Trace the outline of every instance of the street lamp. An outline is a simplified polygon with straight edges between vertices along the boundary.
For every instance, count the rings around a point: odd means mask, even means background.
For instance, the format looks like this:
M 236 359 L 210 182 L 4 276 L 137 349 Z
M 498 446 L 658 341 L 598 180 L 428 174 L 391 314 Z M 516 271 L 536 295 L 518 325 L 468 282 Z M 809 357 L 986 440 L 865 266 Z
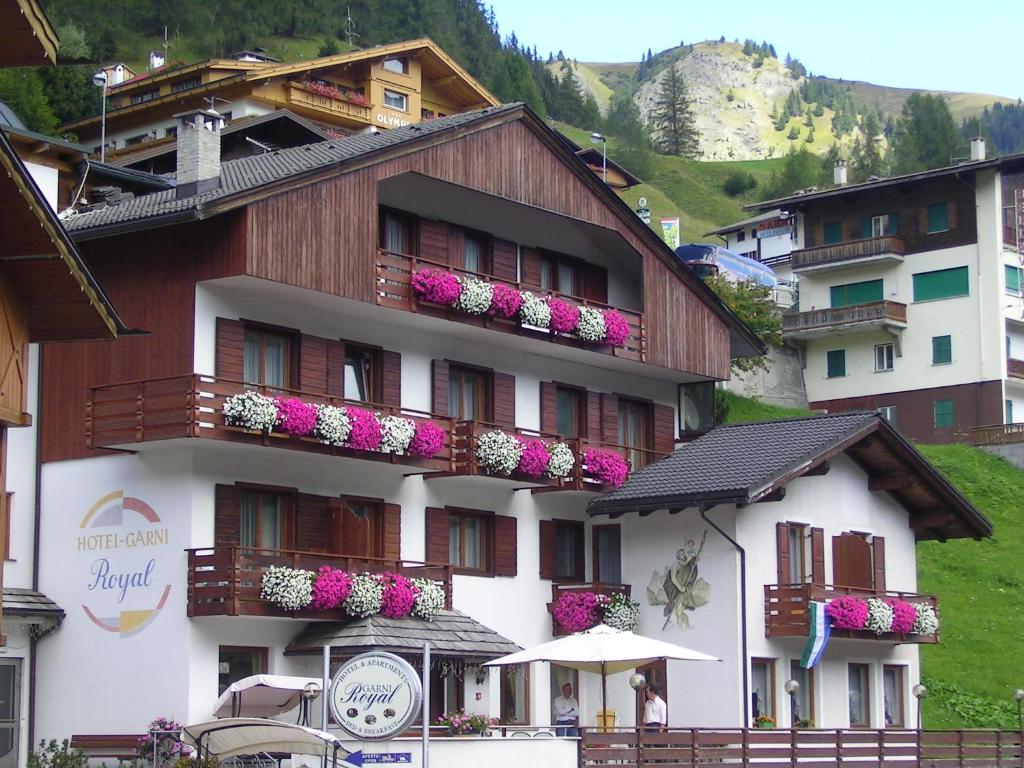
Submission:
M 106 72 L 102 70 L 93 75 L 93 85 L 102 89 L 101 128 L 101 145 L 100 150 L 101 156 L 100 158 L 101 162 L 105 162 L 105 123 L 106 101 L 106 94 L 108 78 Z
M 1024 712 L 1022 712 L 1022 704 L 1024 704 L 1024 689 L 1018 688 L 1013 691 L 1013 697 L 1017 703 L 1019 727 L 1024 732 Z
M 912 689 L 912 693 L 917 701 L 917 729 L 921 731 L 922 713 L 922 705 L 923 699 L 928 695 L 928 690 L 925 685 L 918 683 Z
M 607 184 L 607 138 L 603 135 L 597 132 L 592 132 L 590 136 L 591 143 L 595 144 L 602 143 L 602 173 L 603 181 Z
M 784 690 L 790 697 L 791 728 L 796 727 L 797 719 L 797 711 L 796 696 L 800 689 L 800 683 L 794 679 L 789 679 L 784 684 Z

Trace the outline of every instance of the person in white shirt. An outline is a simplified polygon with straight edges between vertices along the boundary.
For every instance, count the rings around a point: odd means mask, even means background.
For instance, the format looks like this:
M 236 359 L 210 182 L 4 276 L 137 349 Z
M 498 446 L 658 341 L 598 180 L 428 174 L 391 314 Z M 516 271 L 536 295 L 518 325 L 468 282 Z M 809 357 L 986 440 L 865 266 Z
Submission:
M 572 694 L 572 686 L 568 682 L 562 686 L 562 695 L 553 699 L 553 711 L 557 736 L 578 736 L 577 728 L 579 715 L 578 703 Z
M 659 697 L 657 687 L 653 685 L 648 685 L 645 690 L 644 721 L 644 727 L 646 731 L 657 732 L 667 730 L 667 706 L 664 700 Z

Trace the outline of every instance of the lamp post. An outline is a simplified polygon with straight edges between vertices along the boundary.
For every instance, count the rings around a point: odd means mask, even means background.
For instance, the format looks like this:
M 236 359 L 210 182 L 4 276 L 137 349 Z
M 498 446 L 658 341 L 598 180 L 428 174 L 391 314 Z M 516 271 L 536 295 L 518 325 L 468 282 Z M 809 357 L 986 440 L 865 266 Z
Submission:
M 1013 696 L 1017 704 L 1019 728 L 1024 732 L 1024 712 L 1022 712 L 1022 704 L 1024 704 L 1024 689 L 1018 688 L 1013 691 Z
M 791 728 L 796 727 L 797 721 L 797 711 L 796 696 L 800 689 L 800 683 L 794 679 L 789 679 L 784 684 L 784 689 L 790 698 L 790 706 Z
M 106 101 L 106 94 L 108 78 L 106 72 L 102 70 L 93 75 L 93 82 L 94 86 L 101 88 L 102 97 L 101 116 L 101 137 L 100 158 L 101 162 L 105 162 L 105 123 Z
M 602 143 L 602 177 L 604 182 L 607 183 L 607 138 L 598 132 L 592 132 L 590 138 L 592 144 Z
M 923 699 L 927 696 L 928 691 L 925 685 L 918 683 L 912 689 L 912 693 L 917 701 L 917 730 L 921 731 L 922 715 L 922 707 Z

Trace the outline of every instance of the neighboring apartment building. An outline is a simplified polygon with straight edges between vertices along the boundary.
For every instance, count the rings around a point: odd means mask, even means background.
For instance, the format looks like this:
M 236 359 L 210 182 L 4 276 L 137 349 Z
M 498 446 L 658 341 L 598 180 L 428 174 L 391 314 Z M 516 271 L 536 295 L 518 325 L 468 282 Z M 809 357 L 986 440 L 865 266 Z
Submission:
M 762 211 L 781 209 L 797 221 L 797 238 L 790 265 L 799 279 L 799 309 L 783 316 L 783 335 L 787 342 L 803 346 L 807 395 L 812 408 L 835 411 L 863 408 L 879 410 L 910 438 L 926 442 L 968 441 L 978 427 L 994 426 L 997 432 L 1024 415 L 1024 342 L 1017 229 L 1013 226 L 1015 197 L 1024 185 L 1024 155 L 986 159 L 983 140 L 974 140 L 971 159 L 947 168 L 801 194 L 757 205 Z

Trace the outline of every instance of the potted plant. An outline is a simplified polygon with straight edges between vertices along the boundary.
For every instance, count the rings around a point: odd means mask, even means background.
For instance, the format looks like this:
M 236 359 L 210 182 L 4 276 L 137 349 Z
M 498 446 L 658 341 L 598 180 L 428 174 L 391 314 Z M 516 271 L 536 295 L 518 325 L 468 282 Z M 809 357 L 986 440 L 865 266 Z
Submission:
M 498 723 L 497 718 L 490 718 L 486 715 L 479 713 L 467 713 L 463 710 L 457 710 L 450 713 L 446 713 L 438 718 L 437 724 L 447 727 L 449 735 L 454 736 L 477 734 L 481 736 L 489 735 L 490 727 Z
M 765 715 L 760 715 L 755 720 L 755 727 L 762 729 L 771 729 L 775 728 L 776 722 L 772 717 Z

